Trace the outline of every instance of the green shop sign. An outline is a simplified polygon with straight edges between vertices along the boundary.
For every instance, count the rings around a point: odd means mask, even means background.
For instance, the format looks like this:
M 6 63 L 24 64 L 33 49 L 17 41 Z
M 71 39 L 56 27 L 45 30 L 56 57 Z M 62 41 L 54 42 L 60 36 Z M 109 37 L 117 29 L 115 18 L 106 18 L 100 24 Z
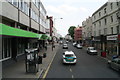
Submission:
M 37 38 L 41 40 L 49 39 L 48 38 L 48 36 L 44 34 L 39 34 L 27 31 L 16 28 L 11 27 L 3 24 L 0 24 L 0 35 L 14 36 L 23 37 Z

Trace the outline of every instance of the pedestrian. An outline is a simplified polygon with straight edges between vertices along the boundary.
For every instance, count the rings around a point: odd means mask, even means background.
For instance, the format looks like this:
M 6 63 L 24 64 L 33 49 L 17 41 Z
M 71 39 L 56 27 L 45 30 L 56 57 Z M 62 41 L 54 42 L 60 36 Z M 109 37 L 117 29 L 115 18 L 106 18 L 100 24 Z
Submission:
M 53 52 L 54 45 L 53 41 L 52 44 L 52 50 Z

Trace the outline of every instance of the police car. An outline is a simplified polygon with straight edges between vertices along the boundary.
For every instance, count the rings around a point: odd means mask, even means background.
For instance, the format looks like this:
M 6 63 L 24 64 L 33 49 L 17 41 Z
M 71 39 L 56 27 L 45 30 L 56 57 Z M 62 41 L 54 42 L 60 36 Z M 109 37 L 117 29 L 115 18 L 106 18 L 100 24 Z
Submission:
M 65 51 L 63 54 L 63 63 L 66 64 L 76 64 L 76 62 L 77 60 L 75 55 L 73 51 Z

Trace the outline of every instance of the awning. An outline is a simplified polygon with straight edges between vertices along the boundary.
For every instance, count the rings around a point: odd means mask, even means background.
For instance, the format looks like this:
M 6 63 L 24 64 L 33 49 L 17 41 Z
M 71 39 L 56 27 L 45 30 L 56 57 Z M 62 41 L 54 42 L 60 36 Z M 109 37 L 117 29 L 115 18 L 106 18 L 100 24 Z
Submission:
M 49 38 L 47 35 L 43 34 L 41 35 L 39 35 L 39 40 L 45 40 Z
M 35 38 L 37 38 L 41 40 L 49 39 L 48 38 L 48 36 L 44 34 L 39 34 L 28 31 L 19 29 L 18 28 L 14 28 L 3 24 L 0 24 L 0 35 L 14 36 L 21 37 Z

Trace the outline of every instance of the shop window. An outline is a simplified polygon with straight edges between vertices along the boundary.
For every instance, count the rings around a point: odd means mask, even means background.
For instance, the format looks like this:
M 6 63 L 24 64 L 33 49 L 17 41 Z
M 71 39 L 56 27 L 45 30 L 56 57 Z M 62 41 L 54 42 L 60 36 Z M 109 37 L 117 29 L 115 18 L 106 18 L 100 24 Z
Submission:
M 7 38 L 3 38 L 2 41 L 2 59 L 3 59 L 7 58 L 11 56 L 11 40 Z
M 119 26 L 116 26 L 117 35 L 118 34 L 120 33 Z
M 21 54 L 23 54 L 25 49 L 25 46 L 23 41 L 21 37 L 19 40 L 18 38 L 18 55 Z

